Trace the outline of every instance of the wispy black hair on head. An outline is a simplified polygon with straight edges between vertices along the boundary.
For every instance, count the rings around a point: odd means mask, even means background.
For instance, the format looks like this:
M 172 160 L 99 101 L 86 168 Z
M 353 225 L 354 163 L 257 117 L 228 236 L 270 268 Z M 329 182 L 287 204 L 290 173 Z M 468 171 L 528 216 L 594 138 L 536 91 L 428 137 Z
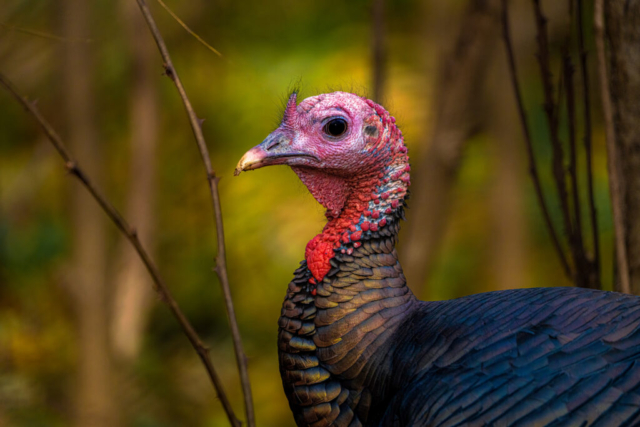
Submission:
M 335 85 L 331 85 L 327 86 L 325 90 L 320 92 L 329 93 L 338 91 L 352 93 L 365 98 L 369 98 L 369 91 L 367 87 L 362 84 L 352 81 L 349 83 L 344 83 Z
M 313 93 L 315 94 L 330 93 L 338 91 L 352 93 L 365 98 L 370 98 L 370 90 L 363 84 L 352 81 L 334 85 L 329 85 L 322 89 L 316 87 Z M 299 96 L 301 91 L 302 82 L 302 78 L 299 78 L 291 83 L 285 95 L 280 98 L 279 108 L 276 109 L 277 114 L 274 119 L 275 128 L 279 127 L 281 123 L 289 100 L 292 94 L 298 95 L 298 102 L 304 99 Z

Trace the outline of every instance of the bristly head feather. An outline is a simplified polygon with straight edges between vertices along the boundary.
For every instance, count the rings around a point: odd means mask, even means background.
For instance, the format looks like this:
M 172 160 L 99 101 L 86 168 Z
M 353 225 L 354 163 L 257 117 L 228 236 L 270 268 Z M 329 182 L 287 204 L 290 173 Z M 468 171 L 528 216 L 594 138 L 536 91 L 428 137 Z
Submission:
M 274 124 L 276 128 L 280 126 L 283 122 L 283 118 L 292 95 L 299 95 L 301 92 L 301 79 L 299 79 L 290 85 L 285 95 L 280 98 L 280 102 L 276 103 L 278 108 L 275 110 L 275 116 L 273 116 Z
M 293 91 L 288 100 L 284 111 L 281 125 L 287 127 L 293 127 L 296 115 L 297 103 L 297 91 Z

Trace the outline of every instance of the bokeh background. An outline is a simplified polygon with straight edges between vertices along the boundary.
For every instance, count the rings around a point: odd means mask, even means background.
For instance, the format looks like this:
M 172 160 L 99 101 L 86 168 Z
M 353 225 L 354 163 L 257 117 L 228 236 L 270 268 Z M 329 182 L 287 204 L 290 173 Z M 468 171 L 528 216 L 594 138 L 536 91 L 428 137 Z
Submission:
M 250 369 L 258 426 L 292 426 L 293 422 L 280 384 L 276 347 L 277 321 L 288 280 L 303 256 L 305 245 L 323 226 L 323 212 L 292 172 L 283 166 L 232 177 L 237 160 L 277 126 L 290 87 L 300 85 L 302 97 L 339 89 L 376 97 L 396 117 L 405 136 L 416 172 L 424 164 L 449 93 L 447 63 L 456 53 L 455 44 L 471 2 L 402 0 L 384 3 L 382 21 L 375 22 L 372 1 L 341 2 L 164 0 L 188 26 L 221 53 L 220 57 L 187 33 L 155 0 L 148 0 L 199 118 L 220 180 L 230 281 Z M 0 425 L 15 426 L 225 426 L 226 418 L 198 358 L 166 308 L 154 296 L 144 271 L 112 224 L 70 175 L 35 123 L 6 93 L 0 93 Z M 228 325 L 214 266 L 216 236 L 204 170 L 181 104 L 133 0 L 3 0 L 0 10 L 0 71 L 13 80 L 21 92 L 33 99 L 114 204 L 133 219 L 181 307 L 212 350 L 212 356 L 236 410 L 242 418 L 242 400 Z M 445 187 L 448 197 L 439 218 L 439 235 L 429 241 L 429 257 L 406 273 L 421 299 L 446 299 L 496 289 L 541 286 L 568 286 L 543 223 L 528 174 L 524 147 L 508 77 L 498 21 L 494 21 L 481 57 L 470 73 L 479 75 L 471 87 L 473 125 L 454 152 L 447 183 L 413 181 L 413 195 Z M 561 222 L 552 182 L 549 147 L 535 54 L 534 23 L 529 2 L 513 2 L 512 25 L 517 59 L 541 174 L 556 225 Z M 612 234 L 601 118 L 594 101 L 594 173 L 604 287 L 612 287 Z M 559 69 L 559 47 L 568 32 L 567 4 L 543 1 L 549 17 L 554 70 Z M 409 209 L 411 231 L 429 226 Z M 408 258 L 410 236 L 401 235 L 400 260 Z M 375 59 L 376 42 L 383 55 Z

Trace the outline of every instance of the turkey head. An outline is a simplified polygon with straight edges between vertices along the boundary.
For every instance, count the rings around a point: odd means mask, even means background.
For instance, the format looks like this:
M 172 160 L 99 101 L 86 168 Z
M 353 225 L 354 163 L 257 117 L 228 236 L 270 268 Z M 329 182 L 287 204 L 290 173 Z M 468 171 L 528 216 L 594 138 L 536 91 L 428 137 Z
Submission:
M 400 131 L 394 125 L 395 121 L 382 107 L 369 100 L 351 93 L 335 92 L 307 98 L 296 106 L 297 94 L 293 93 L 289 99 L 280 126 L 260 144 L 247 152 L 238 164 L 234 174 L 270 165 L 286 164 L 290 166 L 308 188 L 317 201 L 327 209 L 327 218 L 337 218 L 343 210 L 350 195 L 357 189 L 361 191 L 366 184 L 374 184 L 388 176 L 391 168 L 400 173 L 408 172 L 408 160 Z

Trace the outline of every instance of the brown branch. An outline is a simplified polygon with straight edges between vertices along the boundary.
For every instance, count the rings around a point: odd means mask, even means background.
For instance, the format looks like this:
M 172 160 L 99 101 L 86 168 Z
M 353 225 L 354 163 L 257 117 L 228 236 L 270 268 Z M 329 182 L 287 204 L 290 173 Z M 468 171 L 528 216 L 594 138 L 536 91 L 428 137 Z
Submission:
M 526 114 L 518 80 L 516 67 L 509 27 L 508 10 L 508 0 L 502 0 L 502 20 L 503 40 L 505 45 L 512 84 L 518 107 L 518 110 L 523 131 L 529 163 L 529 172 L 532 178 L 536 195 L 547 227 L 559 257 L 563 270 L 568 277 L 572 278 L 572 273 L 554 227 L 549 211 L 546 204 L 540 180 L 537 169 L 533 147 Z
M 247 359 L 244 352 L 230 291 L 226 263 L 226 251 L 225 247 L 223 223 L 218 187 L 219 180 L 212 167 L 209 154 L 199 120 L 189 100 L 179 77 L 175 69 L 163 38 L 147 5 L 145 0 L 136 0 L 154 38 L 164 62 L 165 72 L 175 85 L 181 98 L 188 116 L 205 168 L 215 215 L 215 219 L 217 234 L 217 251 L 215 270 L 220 280 L 232 334 L 237 363 L 240 373 L 248 426 L 255 427 L 255 419 L 251 391 L 247 367 Z
M 234 414 L 220 380 L 209 357 L 209 350 L 202 342 L 198 334 L 183 313 L 167 287 L 156 266 L 139 240 L 136 229 L 129 224 L 92 182 L 72 156 L 57 133 L 41 114 L 34 104 L 19 94 L 12 84 L 4 75 L 0 73 L 0 83 L 36 120 L 46 135 L 65 162 L 66 169 L 84 185 L 103 210 L 130 242 L 140 257 L 153 280 L 155 290 L 158 294 L 162 302 L 166 304 L 169 308 L 202 361 L 215 388 L 219 398 L 232 425 L 240 427 L 240 423 Z
M 583 7 L 583 0 L 577 0 L 577 10 L 578 32 L 580 55 L 580 68 L 582 84 L 582 92 L 584 100 L 584 142 L 586 158 L 587 178 L 589 213 L 593 246 L 593 259 L 592 261 L 596 282 L 600 288 L 600 257 L 599 236 L 594 192 L 592 140 L 591 103 L 590 99 L 589 76 L 587 62 L 587 52 L 585 46 L 584 36 Z
M 560 107 L 555 105 L 553 93 L 554 89 L 550 70 L 549 45 L 547 36 L 546 21 L 541 9 L 540 0 L 533 0 L 537 33 L 536 39 L 538 44 L 538 60 L 543 87 L 544 97 L 544 110 L 547 118 L 552 148 L 552 170 L 560 203 L 565 233 L 569 242 L 571 250 L 573 254 L 574 260 L 578 258 L 578 250 L 575 243 L 574 232 L 571 221 L 568 195 L 566 184 L 562 145 L 559 137 L 558 120 L 558 115 L 556 111 Z M 581 271 L 577 268 L 573 271 L 578 278 L 581 274 Z M 576 280 L 579 284 L 582 280 Z
M 218 56 L 223 58 L 223 56 L 219 51 L 209 44 L 189 27 L 161 0 L 156 0 L 175 21 L 186 31 L 207 48 Z
M 558 78 L 558 93 L 557 100 L 554 104 L 558 106 L 554 111 L 554 121 L 559 122 L 561 118 L 561 106 L 564 101 L 565 90 L 564 85 L 565 76 L 564 71 L 564 62 L 561 62 L 559 69 Z
M 605 127 L 610 190 L 612 202 L 613 218 L 615 234 L 615 248 L 620 292 L 630 293 L 629 265 L 625 243 L 625 228 L 622 209 L 622 198 L 621 175 L 619 155 L 616 145 L 616 135 L 614 126 L 612 100 L 608 84 L 608 75 L 606 61 L 604 25 L 604 0 L 596 0 L 594 6 L 594 26 L 600 91 Z
M 574 218 L 575 222 L 575 232 L 574 237 L 580 246 L 582 247 L 581 218 L 577 169 L 576 134 L 576 115 L 574 85 L 574 68 L 567 48 L 563 53 L 563 63 L 564 89 L 566 93 L 567 113 L 569 136 L 569 160 L 568 171 L 571 182 L 571 192 Z
M 55 41 L 65 43 L 93 43 L 94 40 L 86 38 L 72 38 L 60 36 L 54 34 L 50 34 L 42 31 L 25 28 L 20 27 L 0 22 L 0 27 L 10 31 L 13 31 Z
M 562 64 L 563 62 L 564 89 L 566 93 L 566 97 L 569 134 L 569 160 L 568 171 L 571 182 L 571 191 L 573 214 L 575 223 L 572 244 L 576 274 L 576 285 L 583 287 L 592 287 L 599 288 L 597 282 L 591 273 L 591 266 L 587 259 L 585 254 L 581 215 L 577 167 L 576 132 L 576 114 L 574 76 L 574 69 L 569 52 L 568 43 L 563 50 Z

